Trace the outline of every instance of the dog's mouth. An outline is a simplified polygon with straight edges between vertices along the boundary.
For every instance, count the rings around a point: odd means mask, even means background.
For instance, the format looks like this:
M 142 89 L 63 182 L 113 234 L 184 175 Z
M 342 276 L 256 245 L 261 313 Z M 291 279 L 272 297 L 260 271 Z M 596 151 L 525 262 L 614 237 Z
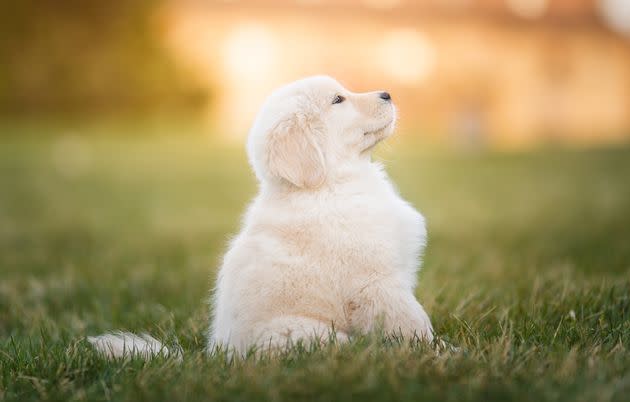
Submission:
M 384 128 L 383 126 L 382 128 L 375 130 L 364 132 L 364 136 L 372 135 L 373 134 L 377 134 L 381 131 L 385 129 Z
M 393 131 L 392 127 L 394 123 L 394 118 L 386 124 L 374 130 L 364 132 L 364 146 L 360 153 L 364 154 L 370 152 L 373 148 L 383 140 L 389 136 Z
M 386 124 L 377 129 L 364 132 L 364 136 L 366 136 L 374 134 L 379 134 L 383 132 L 393 124 L 394 119 L 392 119 Z

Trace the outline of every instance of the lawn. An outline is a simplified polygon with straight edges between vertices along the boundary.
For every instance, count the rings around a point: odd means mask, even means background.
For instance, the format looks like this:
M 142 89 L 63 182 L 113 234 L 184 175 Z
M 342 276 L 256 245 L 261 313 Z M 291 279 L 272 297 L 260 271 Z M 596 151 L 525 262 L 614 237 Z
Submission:
M 176 401 L 180 400 L 369 401 L 384 400 L 489 401 L 628 401 L 630 395 L 630 147 L 583 150 L 550 149 L 518 153 L 429 151 L 417 143 L 396 141 L 378 153 L 402 194 L 426 215 L 430 237 L 417 294 L 431 316 L 438 334 L 461 349 L 457 352 L 437 353 L 423 344 L 400 343 L 377 335 L 353 340 L 349 345 L 294 349 L 279 357 L 230 361 L 220 355 L 208 356 L 203 352 L 208 321 L 208 295 L 229 236 L 237 230 L 240 215 L 257 188 L 241 146 L 222 145 L 182 128 L 176 135 L 136 133 L 130 128 L 76 130 L 59 127 L 41 138 L 34 129 L 6 129 L 0 136 L 0 401 L 71 400 Z M 113 329 L 147 332 L 160 339 L 181 344 L 185 353 L 182 364 L 167 359 L 106 361 L 93 352 L 83 338 Z

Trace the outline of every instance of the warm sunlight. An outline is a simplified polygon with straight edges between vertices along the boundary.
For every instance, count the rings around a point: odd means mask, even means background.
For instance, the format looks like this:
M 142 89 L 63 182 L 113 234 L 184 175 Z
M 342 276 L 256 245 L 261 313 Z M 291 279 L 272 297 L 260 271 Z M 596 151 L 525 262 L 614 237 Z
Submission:
M 397 82 L 404 85 L 415 85 L 428 78 L 434 69 L 436 61 L 436 55 L 435 50 L 430 41 L 425 35 L 418 31 L 413 29 L 400 29 L 388 32 L 378 45 L 379 50 L 379 56 L 378 60 L 381 66 L 383 73 L 391 77 Z
M 547 9 L 548 5 L 548 0 L 506 0 L 506 3 L 510 10 L 520 17 L 525 18 L 532 19 L 542 17 L 545 13 Z
M 81 401 L 466 402 L 630 402 L 630 0 L 0 0 L 0 402 Z
M 279 61 L 276 49 L 276 42 L 271 31 L 264 26 L 254 23 L 246 23 L 235 26 L 227 35 L 222 47 L 223 72 L 230 80 L 241 82 L 245 85 L 250 85 L 263 80 L 275 69 L 276 65 Z
M 304 1 L 262 6 L 250 1 L 216 2 L 168 2 L 161 12 L 163 38 L 181 69 L 195 77 L 212 96 L 207 106 L 208 118 L 225 138 L 242 141 L 260 103 L 273 87 L 300 77 L 323 73 L 333 75 L 354 90 L 386 88 L 395 95 L 403 119 L 400 128 L 440 141 L 472 137 L 459 129 L 474 120 L 475 136 L 483 144 L 516 147 L 557 140 L 585 143 L 617 141 L 628 136 L 630 124 L 630 95 L 623 88 L 630 87 L 630 48 L 617 33 L 626 28 L 623 0 L 602 0 L 600 9 L 564 0 L 499 0 L 487 3 L 459 0 L 431 3 L 387 0 L 345 1 L 337 5 L 329 1 Z M 592 20 L 602 14 L 601 26 Z M 615 31 L 601 28 L 608 23 Z M 553 21 L 567 21 L 553 26 Z

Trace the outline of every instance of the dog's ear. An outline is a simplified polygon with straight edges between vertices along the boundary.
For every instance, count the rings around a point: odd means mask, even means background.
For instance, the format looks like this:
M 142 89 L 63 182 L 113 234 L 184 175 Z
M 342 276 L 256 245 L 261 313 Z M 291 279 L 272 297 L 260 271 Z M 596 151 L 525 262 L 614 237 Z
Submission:
M 287 181 L 300 188 L 312 188 L 320 186 L 325 180 L 326 174 L 325 159 L 319 141 L 321 141 L 321 128 L 313 122 L 309 122 L 296 116 L 292 116 L 282 120 L 272 128 L 268 134 L 266 155 L 267 159 L 267 165 L 271 174 Z

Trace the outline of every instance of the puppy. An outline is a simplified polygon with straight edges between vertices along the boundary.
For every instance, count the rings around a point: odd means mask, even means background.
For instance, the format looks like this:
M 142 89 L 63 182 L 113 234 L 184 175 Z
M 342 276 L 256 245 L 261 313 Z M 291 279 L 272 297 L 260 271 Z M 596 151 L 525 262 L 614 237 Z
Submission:
M 371 161 L 371 150 L 394 132 L 397 111 L 388 92 L 352 93 L 330 77 L 318 76 L 300 80 L 278 89 L 269 96 L 255 120 L 249 135 L 247 149 L 250 162 L 259 181 L 259 193 L 246 212 L 242 229 L 231 243 L 220 268 L 213 298 L 212 322 L 208 339 L 209 351 L 219 346 L 242 355 L 252 348 L 277 350 L 296 342 L 325 342 L 334 336 L 337 342 L 345 341 L 354 334 L 363 334 L 378 329 L 410 339 L 416 337 L 428 341 L 433 340 L 433 329 L 429 317 L 414 295 L 420 256 L 427 240 L 424 219 L 410 204 L 401 199 L 380 164 Z M 154 338 L 117 333 L 87 339 L 99 350 L 111 356 L 119 356 L 127 352 L 149 355 L 165 349 Z
M 232 242 L 219 272 L 213 303 L 213 320 L 209 336 L 209 346 L 221 345 L 242 353 L 252 347 L 275 348 L 299 341 L 324 341 L 333 334 L 341 342 L 356 333 L 366 333 L 377 328 L 409 338 L 418 337 L 431 341 L 433 336 L 430 319 L 414 296 L 419 261 L 426 239 L 424 219 L 412 206 L 400 198 L 380 165 L 371 161 L 371 150 L 394 132 L 396 111 L 388 92 L 352 93 L 330 77 L 317 76 L 298 81 L 278 89 L 266 100 L 251 129 L 247 146 L 249 158 L 260 184 L 259 193 L 247 211 L 241 232 Z

